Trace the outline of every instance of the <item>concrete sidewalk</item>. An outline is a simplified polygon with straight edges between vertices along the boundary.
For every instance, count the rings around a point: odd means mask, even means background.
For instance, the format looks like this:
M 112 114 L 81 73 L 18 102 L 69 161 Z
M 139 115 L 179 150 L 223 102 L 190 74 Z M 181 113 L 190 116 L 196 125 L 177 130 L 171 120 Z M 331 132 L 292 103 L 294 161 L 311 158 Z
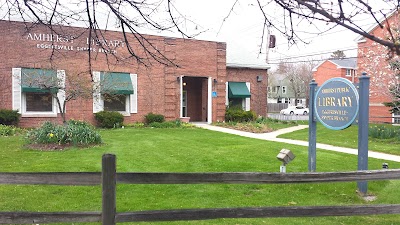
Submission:
M 193 123 L 195 126 L 210 130 L 232 134 L 250 138 L 272 141 L 277 142 L 286 143 L 295 145 L 306 146 L 308 147 L 308 141 L 293 140 L 289 139 L 277 138 L 277 136 L 285 133 L 289 133 L 295 131 L 308 128 L 308 125 L 302 125 L 281 129 L 273 132 L 267 133 L 253 133 L 215 126 L 203 123 Z M 320 149 L 333 151 L 355 155 L 358 155 L 358 150 L 350 148 L 333 146 L 332 145 L 317 143 L 317 148 Z M 370 151 L 368 153 L 369 158 L 380 159 L 390 161 L 400 162 L 400 156 Z

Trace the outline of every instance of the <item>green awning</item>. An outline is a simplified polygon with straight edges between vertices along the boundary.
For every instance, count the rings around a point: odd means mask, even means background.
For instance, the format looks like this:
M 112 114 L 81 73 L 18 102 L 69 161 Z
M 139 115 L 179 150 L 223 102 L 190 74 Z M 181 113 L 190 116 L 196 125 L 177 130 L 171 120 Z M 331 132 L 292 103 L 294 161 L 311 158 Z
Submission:
M 101 72 L 100 76 L 101 84 L 101 93 L 116 94 L 133 94 L 133 87 L 131 78 L 129 73 L 106 72 Z
M 58 90 L 58 84 L 57 73 L 55 70 L 45 69 L 23 68 L 22 67 L 21 74 L 21 88 L 22 92 L 51 92 L 49 91 L 56 93 Z
M 245 82 L 228 82 L 228 97 L 231 98 L 249 98 L 251 95 L 248 88 L 247 87 Z

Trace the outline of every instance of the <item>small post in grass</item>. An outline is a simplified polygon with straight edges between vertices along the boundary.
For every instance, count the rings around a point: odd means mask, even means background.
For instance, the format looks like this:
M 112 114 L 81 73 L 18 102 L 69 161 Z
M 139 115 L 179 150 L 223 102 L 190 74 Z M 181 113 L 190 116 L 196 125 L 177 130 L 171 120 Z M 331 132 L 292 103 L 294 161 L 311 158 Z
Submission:
M 115 219 L 116 215 L 116 156 L 112 154 L 104 154 L 102 158 L 102 225 L 115 225 L 116 223 Z

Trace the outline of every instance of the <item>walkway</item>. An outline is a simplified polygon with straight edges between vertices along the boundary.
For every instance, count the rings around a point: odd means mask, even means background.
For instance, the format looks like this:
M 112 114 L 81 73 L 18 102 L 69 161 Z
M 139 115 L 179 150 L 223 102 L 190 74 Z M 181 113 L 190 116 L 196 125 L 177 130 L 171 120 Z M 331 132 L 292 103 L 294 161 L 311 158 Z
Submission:
M 295 131 L 303 129 L 308 128 L 308 125 L 301 125 L 287 128 L 268 133 L 253 133 L 241 131 L 236 130 L 227 128 L 220 127 L 202 123 L 193 123 L 198 127 L 210 130 L 222 132 L 241 136 L 258 139 L 271 141 L 303 146 L 308 146 L 308 141 L 293 140 L 289 139 L 277 138 L 277 136 L 285 133 L 289 133 Z M 317 143 L 317 148 L 327 150 L 356 155 L 358 155 L 358 150 L 356 149 L 341 147 L 325 144 Z M 373 158 L 391 161 L 400 162 L 400 156 L 370 151 L 368 153 L 369 158 Z

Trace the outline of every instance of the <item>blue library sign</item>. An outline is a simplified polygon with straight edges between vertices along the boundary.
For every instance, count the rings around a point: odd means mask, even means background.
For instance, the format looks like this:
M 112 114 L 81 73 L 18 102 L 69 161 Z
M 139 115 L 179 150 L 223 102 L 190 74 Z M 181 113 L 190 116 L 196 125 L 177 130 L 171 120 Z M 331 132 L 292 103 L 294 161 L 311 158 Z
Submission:
M 358 116 L 358 170 L 368 170 L 368 132 L 369 110 L 369 94 L 370 78 L 364 71 L 359 78 L 358 90 L 349 80 L 342 78 L 333 78 L 325 82 L 322 86 L 318 88 L 314 78 L 310 84 L 310 102 L 309 125 L 308 168 L 310 172 L 316 172 L 316 159 L 317 119 L 325 126 L 330 129 L 339 130 L 344 129 L 352 124 L 352 123 Z M 368 185 L 367 181 L 357 181 L 358 191 L 366 196 L 368 189 Z
M 315 96 L 314 102 L 315 110 L 315 115 L 318 120 L 326 127 L 333 130 L 341 130 L 346 128 L 350 126 L 356 118 L 359 110 L 359 95 L 357 90 L 355 86 L 348 80 L 344 78 L 332 78 L 323 83 L 323 84 L 318 90 Z

